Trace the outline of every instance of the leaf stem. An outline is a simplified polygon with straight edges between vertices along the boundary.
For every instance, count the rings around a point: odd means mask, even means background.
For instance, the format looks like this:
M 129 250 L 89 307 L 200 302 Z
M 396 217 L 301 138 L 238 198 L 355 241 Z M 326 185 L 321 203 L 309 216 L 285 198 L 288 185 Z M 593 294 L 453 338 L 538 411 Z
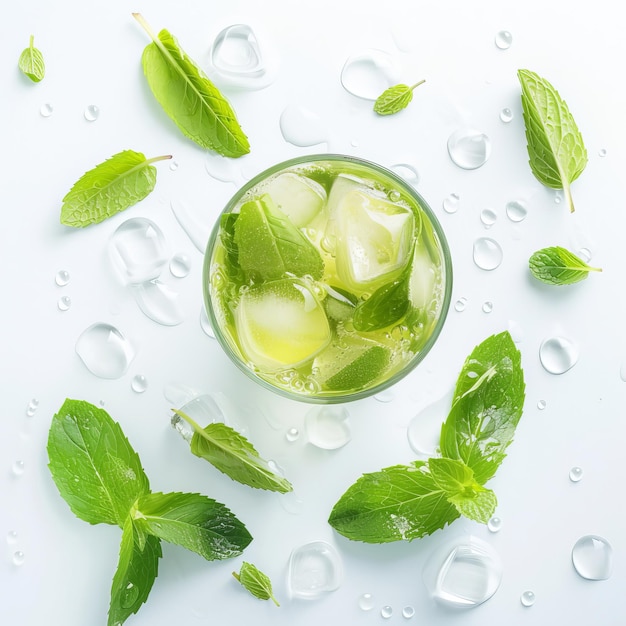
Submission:
M 133 12 L 132 15 L 143 28 L 153 41 L 157 41 L 157 37 L 152 30 L 150 26 L 140 13 Z
M 568 205 L 571 213 L 575 213 L 575 209 L 571 192 L 570 185 L 566 184 L 563 188 L 564 195 Z M 565 179 L 562 175 L 562 180 L 566 180 Z
M 30 36 L 29 45 L 30 50 L 32 51 L 34 47 L 34 35 L 31 34 Z
M 144 165 L 150 165 L 150 164 L 164 160 L 168 160 L 173 158 L 173 155 L 163 155 L 161 156 L 153 157 L 145 161 Z
M 425 79 L 423 79 L 409 87 L 412 91 L 417 87 L 426 82 Z
M 189 416 L 183 412 L 177 409 L 172 408 L 171 410 L 177 415 L 188 423 L 194 430 L 200 434 L 204 432 L 202 428 Z

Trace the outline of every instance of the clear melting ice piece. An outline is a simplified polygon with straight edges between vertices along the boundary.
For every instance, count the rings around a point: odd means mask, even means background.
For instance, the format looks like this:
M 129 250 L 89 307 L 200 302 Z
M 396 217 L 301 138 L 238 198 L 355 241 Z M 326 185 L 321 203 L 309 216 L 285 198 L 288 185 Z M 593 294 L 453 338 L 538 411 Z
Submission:
M 545 370 L 550 373 L 557 375 L 562 374 L 569 370 L 577 363 L 579 356 L 579 351 L 577 346 L 570 340 L 564 337 L 557 336 L 546 339 L 542 343 L 539 350 L 540 361 Z
M 314 599 L 339 588 L 343 578 L 343 567 L 339 554 L 333 546 L 323 541 L 315 541 L 303 545 L 293 550 L 289 559 L 288 574 L 288 588 L 291 596 L 306 599 Z
M 174 326 L 184 322 L 184 313 L 178 301 L 179 294 L 171 289 L 167 285 L 157 280 L 152 280 L 134 286 L 134 293 L 137 304 L 143 313 L 152 320 L 160 324 L 167 326 Z
M 128 284 L 138 284 L 155 279 L 160 275 L 168 259 L 168 253 L 164 236 L 161 230 L 155 223 L 148 219 L 139 217 L 126 220 L 115 230 L 109 241 L 109 252 L 111 260 L 124 282 Z
M 475 537 L 470 536 L 442 546 L 431 555 L 423 571 L 424 582 L 430 594 L 437 602 L 452 607 L 464 609 L 476 607 L 491 598 L 499 587 L 502 576 L 502 566 L 499 556 L 489 544 Z
M 306 226 L 322 211 L 327 199 L 326 191 L 319 183 L 305 176 L 291 172 L 285 172 L 271 179 L 264 188 L 264 192 L 268 194 L 278 209 L 287 215 L 294 224 L 299 228 Z
M 411 420 L 407 428 L 407 436 L 409 444 L 413 451 L 420 455 L 429 456 L 434 456 L 439 446 L 442 424 L 445 420 L 449 412 L 452 405 L 454 390 L 452 388 L 440 398 L 421 409 Z
M 580 538 L 574 545 L 572 551 L 572 559 L 573 565 L 577 573 L 583 578 L 590 580 L 607 580 L 611 575 L 612 571 L 613 551 L 609 542 L 605 539 L 596 535 L 587 535 Z
M 447 143 L 448 152 L 451 159 L 458 167 L 469 170 L 476 169 L 485 164 L 489 157 L 491 152 L 491 141 L 488 136 L 480 131 L 473 129 L 460 129 L 451 134 Z
M 321 406 L 310 409 L 305 416 L 305 428 L 307 437 L 309 442 L 316 447 L 328 450 L 332 450 L 340 448 L 346 445 L 351 439 L 351 429 L 348 421 L 349 413 L 345 407 L 339 406 Z
M 130 343 L 118 329 L 111 325 L 104 323 L 96 323 L 86 329 L 79 337 L 75 346 L 75 350 L 89 371 L 100 378 L 109 379 L 116 379 L 121 377 L 127 370 L 134 356 L 134 351 Z
M 341 85 L 352 95 L 369 100 L 376 100 L 381 93 L 389 87 L 400 82 L 399 74 L 392 56 L 380 50 L 370 49 L 350 56 L 346 61 L 341 72 Z
M 306 147 L 328 142 L 329 138 L 328 129 L 318 114 L 304 107 L 297 105 L 289 105 L 283 110 L 279 121 L 280 129 L 284 139 L 295 146 Z

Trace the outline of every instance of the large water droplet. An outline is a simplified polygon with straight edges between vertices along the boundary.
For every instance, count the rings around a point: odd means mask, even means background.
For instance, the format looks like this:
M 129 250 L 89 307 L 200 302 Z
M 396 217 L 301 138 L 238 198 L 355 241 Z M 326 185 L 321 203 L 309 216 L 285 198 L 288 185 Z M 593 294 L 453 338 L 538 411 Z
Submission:
M 136 393 L 144 393 L 148 387 L 148 383 L 146 378 L 143 374 L 138 374 L 133 377 L 131 381 L 131 389 Z
M 14 476 L 18 477 L 23 475 L 25 468 L 25 464 L 23 460 L 17 460 L 13 463 L 12 468 L 12 472 Z
M 414 617 L 415 613 L 415 608 L 412 606 L 404 606 L 402 610 L 402 616 L 406 619 L 410 619 Z
M 449 196 L 444 199 L 442 205 L 445 212 L 451 214 L 456 213 L 459 207 L 460 199 L 459 195 L 455 193 L 451 193 Z
M 200 220 L 197 216 L 192 213 L 185 203 L 179 200 L 173 200 L 170 204 L 173 213 L 181 227 L 198 251 L 204 254 L 210 233 L 210 227 L 205 222 Z
M 476 169 L 482 166 L 489 158 L 491 151 L 491 140 L 483 133 L 477 130 L 471 129 L 460 129 L 451 134 L 447 143 L 448 152 L 451 159 L 458 167 L 469 170 Z
M 176 253 L 170 261 L 169 268 L 172 275 L 177 278 L 181 278 L 186 277 L 189 273 L 191 269 L 191 262 L 188 256 L 183 253 Z
M 465 297 L 460 297 L 455 303 L 454 307 L 455 311 L 459 312 L 463 312 L 465 310 L 467 303 L 467 298 Z
M 60 298 L 57 302 L 57 307 L 59 310 L 64 312 L 70 309 L 71 305 L 71 299 L 69 296 L 65 295 Z
M 25 560 L 25 555 L 23 551 L 19 550 L 18 550 L 13 553 L 12 561 L 15 566 L 22 566 Z
M 399 163 L 392 165 L 390 169 L 414 186 L 418 184 L 419 180 L 419 174 L 416 168 L 412 165 L 405 163 Z
M 134 285 L 134 293 L 136 301 L 143 313 L 152 320 L 160 324 L 167 326 L 174 326 L 184 322 L 184 313 L 179 303 L 179 294 L 160 281 L 156 280 L 152 280 L 138 285 Z
M 155 223 L 145 218 L 139 217 L 126 220 L 115 230 L 109 241 L 109 252 L 112 263 L 125 283 L 138 284 L 155 279 L 159 276 L 167 262 L 168 254 L 163 233 Z
M 358 601 L 358 605 L 361 610 L 365 611 L 369 611 L 373 609 L 375 604 L 373 598 L 372 594 L 368 593 L 364 593 L 359 597 Z
M 287 442 L 292 443 L 296 441 L 299 437 L 300 433 L 298 429 L 294 427 L 292 427 L 287 430 L 285 434 L 285 438 Z
M 487 314 L 491 313 L 493 310 L 493 303 L 490 301 L 485 301 L 482 306 L 482 311 Z
M 488 530 L 493 533 L 496 533 L 500 531 L 502 527 L 502 521 L 500 517 L 496 516 L 492 516 L 488 521 L 487 526 Z
M 236 187 L 240 187 L 246 181 L 239 165 L 234 160 L 218 154 L 207 154 L 205 158 L 205 168 L 208 174 L 213 178 L 221 182 L 232 182 Z
M 603 158 L 604 157 L 607 155 L 607 150 L 603 148 L 598 151 L 598 155 Z
M 281 132 L 285 140 L 294 145 L 301 147 L 306 147 L 328 142 L 328 131 L 325 125 L 317 114 L 303 107 L 295 105 L 289 105 L 282 113 L 280 119 L 280 126 Z
M 537 406 L 538 410 L 545 410 L 547 403 L 545 400 L 541 399 L 537 402 Z
M 400 82 L 397 70 L 391 55 L 380 50 L 370 49 L 350 56 L 346 61 L 341 72 L 341 83 L 345 90 L 353 95 L 368 100 L 375 100 L 389 87 Z
M 582 577 L 589 580 L 607 580 L 611 575 L 612 570 L 613 552 L 612 547 L 606 539 L 596 535 L 587 535 L 580 538 L 574 545 L 572 551 L 572 562 L 577 573 Z
M 346 445 L 351 439 L 351 429 L 348 421 L 349 413 L 345 407 L 339 406 L 319 406 L 309 410 L 305 417 L 305 429 L 308 440 L 311 444 L 322 449 L 331 450 L 340 448 Z
M 215 334 L 207 315 L 206 310 L 204 306 L 202 306 L 200 312 L 200 324 L 201 328 L 206 335 L 215 340 Z
M 469 537 L 440 547 L 429 559 L 424 569 L 424 581 L 432 597 L 442 604 L 459 608 L 470 608 L 478 606 L 493 596 L 499 587 L 502 575 L 502 565 L 499 557 L 490 545 L 475 537 Z
M 100 108 L 96 105 L 92 104 L 87 106 L 84 112 L 84 117 L 87 121 L 92 122 L 96 121 L 99 117 L 100 113 Z
M 530 590 L 526 590 L 521 594 L 520 599 L 521 604 L 525 607 L 529 607 L 533 606 L 536 600 L 536 597 L 534 592 Z
M 48 103 L 44 103 L 40 108 L 40 115 L 43 117 L 47 118 L 51 116 L 54 110 L 52 104 Z
M 122 608 L 128 609 L 132 607 L 137 600 L 139 596 L 139 589 L 136 585 L 131 582 L 130 581 L 122 591 L 120 599 L 120 603 Z
M 503 258 L 503 252 L 498 242 L 493 239 L 485 237 L 482 237 L 475 240 L 473 247 L 473 258 L 475 265 L 481 269 L 489 271 L 494 270 L 500 266 Z
M 377 401 L 381 403 L 388 403 L 394 400 L 395 396 L 394 392 L 390 389 L 386 389 L 374 395 L 373 398 Z
M 495 223 L 497 219 L 497 214 L 493 210 L 489 209 L 485 209 L 481 211 L 480 218 L 481 222 L 487 229 L 492 227 Z
M 439 446 L 441 430 L 441 425 L 446 418 L 450 410 L 452 403 L 453 391 L 452 389 L 440 398 L 419 411 L 410 421 L 407 430 L 407 436 L 410 447 L 418 454 L 428 456 L 434 456 Z
M 70 275 L 68 271 L 64 270 L 59 270 L 55 276 L 55 282 L 57 286 L 65 286 L 69 283 Z
M 6 540 L 9 545 L 14 545 L 17 543 L 19 536 L 17 532 L 18 531 L 12 530 L 7 533 L 7 535 Z
M 309 599 L 314 599 L 328 592 L 336 590 L 341 585 L 343 574 L 343 569 L 340 557 L 333 546 L 323 541 L 315 541 L 303 545 L 293 550 L 290 557 L 288 569 L 288 586 L 290 594 L 294 597 Z
M 26 415 L 29 417 L 33 417 L 39 406 L 39 400 L 36 398 L 32 398 L 29 402 L 26 409 Z
M 75 350 L 89 371 L 100 378 L 111 379 L 116 379 L 122 376 L 127 370 L 134 356 L 134 351 L 130 343 L 117 328 L 105 323 L 96 323 L 86 329 L 79 337 L 76 343 Z
M 502 30 L 497 32 L 495 36 L 494 42 L 497 47 L 502 50 L 507 50 L 511 46 L 513 39 L 512 34 L 507 30 Z
M 501 121 L 505 123 L 508 123 L 512 121 L 514 117 L 514 115 L 511 109 L 507 107 L 502 109 L 499 116 Z
M 550 373 L 557 375 L 562 374 L 569 370 L 577 363 L 579 355 L 578 347 L 571 341 L 565 337 L 557 336 L 546 339 L 542 343 L 539 350 L 540 361 L 545 370 Z
M 508 218 L 512 221 L 517 223 L 522 221 L 526 218 L 527 214 L 527 209 L 525 205 L 522 201 L 513 200 L 508 202 L 505 207 L 506 214 Z
M 391 618 L 393 614 L 393 609 L 390 605 L 386 605 L 381 608 L 380 614 L 382 618 L 387 619 Z

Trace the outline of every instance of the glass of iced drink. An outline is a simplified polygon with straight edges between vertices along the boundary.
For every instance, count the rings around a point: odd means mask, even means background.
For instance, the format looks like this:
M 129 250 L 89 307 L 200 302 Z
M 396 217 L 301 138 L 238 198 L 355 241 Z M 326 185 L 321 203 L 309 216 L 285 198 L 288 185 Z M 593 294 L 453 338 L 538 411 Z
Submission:
M 442 229 L 428 205 L 408 182 L 380 165 L 350 156 L 325 154 L 294 158 L 270 168 L 246 183 L 227 204 L 211 233 L 205 257 L 203 279 L 207 314 L 220 344 L 242 371 L 265 387 L 290 398 L 317 403 L 345 402 L 375 394 L 397 382 L 421 362 L 440 334 L 449 307 L 452 287 L 451 257 Z

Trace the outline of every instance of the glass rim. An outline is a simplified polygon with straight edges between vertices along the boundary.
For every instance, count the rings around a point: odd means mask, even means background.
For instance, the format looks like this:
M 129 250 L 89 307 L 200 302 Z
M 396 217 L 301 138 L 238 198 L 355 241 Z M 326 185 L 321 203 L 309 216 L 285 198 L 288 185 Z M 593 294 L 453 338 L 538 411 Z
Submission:
M 204 252 L 202 280 L 204 307 L 218 343 L 233 363 L 248 377 L 264 388 L 280 396 L 308 404 L 337 404 L 350 402 L 373 396 L 389 388 L 412 372 L 424 359 L 430 351 L 441 333 L 449 312 L 452 294 L 453 268 L 449 245 L 441 224 L 429 204 L 417 190 L 406 180 L 389 168 L 378 163 L 359 157 L 337 153 L 318 153 L 310 155 L 302 155 L 281 161 L 263 170 L 239 187 L 220 212 L 213 226 Z M 274 174 L 298 165 L 323 161 L 347 162 L 364 168 L 373 170 L 389 179 L 415 201 L 426 216 L 432 227 L 440 247 L 444 272 L 443 296 L 441 302 L 439 317 L 430 335 L 418 353 L 398 371 L 387 379 L 373 386 L 355 391 L 325 395 L 293 392 L 274 385 L 257 374 L 246 365 L 225 338 L 214 311 L 209 287 L 210 283 L 211 258 L 219 234 L 221 217 L 231 212 L 250 189 Z

